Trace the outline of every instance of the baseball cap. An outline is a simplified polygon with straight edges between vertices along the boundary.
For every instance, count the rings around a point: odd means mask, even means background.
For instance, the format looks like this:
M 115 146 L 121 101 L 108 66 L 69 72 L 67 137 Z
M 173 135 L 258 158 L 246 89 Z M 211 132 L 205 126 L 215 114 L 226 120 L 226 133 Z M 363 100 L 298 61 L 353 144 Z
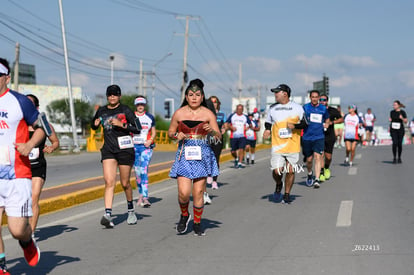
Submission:
M 121 90 L 119 86 L 114 84 L 115 85 L 112 85 L 108 86 L 106 92 L 106 96 L 112 96 L 110 95 L 120 96 L 121 94 Z
M 356 105 L 355 104 L 351 104 L 347 107 L 350 109 L 354 109 L 355 110 L 356 109 Z
M 135 97 L 134 104 L 135 105 L 142 104 L 146 105 L 147 103 L 145 98 L 141 97 L 137 97 L 136 99 Z
M 285 84 L 281 84 L 276 87 L 277 88 L 273 88 L 272 87 L 271 92 L 276 93 L 280 91 L 284 91 L 285 92 L 290 96 L 291 92 L 291 90 L 289 86 Z

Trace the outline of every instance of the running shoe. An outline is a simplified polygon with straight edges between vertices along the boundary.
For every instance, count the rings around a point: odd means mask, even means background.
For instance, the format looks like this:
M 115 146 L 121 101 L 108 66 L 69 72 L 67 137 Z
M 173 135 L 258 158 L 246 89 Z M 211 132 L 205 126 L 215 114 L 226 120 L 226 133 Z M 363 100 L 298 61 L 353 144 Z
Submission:
M 114 228 L 114 222 L 113 224 L 112 219 L 108 214 L 104 214 L 106 215 L 103 215 L 101 219 L 100 224 L 106 227 L 107 228 Z
M 207 192 L 204 192 L 203 196 L 204 202 L 204 204 L 208 204 L 207 205 L 211 204 L 212 201 Z
M 306 185 L 310 187 L 314 184 L 313 181 L 314 181 L 313 178 L 313 172 L 312 174 L 308 175 L 310 174 L 307 175 Z
M 325 179 L 328 180 L 329 180 L 331 176 L 331 172 L 329 168 L 325 168 L 324 171 Z
M 246 164 L 248 164 L 249 166 L 250 161 L 248 157 L 246 160 Z
M 193 225 L 194 235 L 199 236 L 204 236 L 205 234 L 205 233 L 200 223 L 194 223 Z
M 235 159 L 234 162 L 234 167 L 237 168 L 238 168 L 238 162 L 239 164 L 238 159 Z
M 349 163 L 349 159 L 350 158 L 346 157 L 344 163 L 346 165 L 350 164 Z
M 10 274 L 7 269 L 6 266 L 2 266 L 4 267 L 0 267 L 0 275 L 10 275 Z
M 327 179 L 326 178 L 324 174 L 321 174 L 319 178 L 320 183 L 321 182 L 323 182 Z
M 19 243 L 22 248 L 24 253 L 24 257 L 28 265 L 32 266 L 33 267 L 37 265 L 40 260 L 40 250 L 36 243 L 34 239 L 32 238 L 29 244 L 26 244 L 24 248 L 21 241 L 19 241 Z
M 212 188 L 213 190 L 217 190 L 218 188 L 218 183 L 215 181 L 213 181 L 212 184 Z
M 176 227 L 176 230 L 178 234 L 183 234 L 187 231 L 189 220 L 190 222 L 191 217 L 190 213 L 188 216 L 184 216 L 182 215 L 181 214 L 180 219 Z
M 137 218 L 135 213 L 132 209 L 132 211 L 128 211 L 128 215 L 127 222 L 128 225 L 132 225 L 137 223 Z
M 238 169 L 245 168 L 245 167 L 242 163 L 238 163 L 238 167 L 237 165 Z
M 143 197 L 144 196 L 140 195 L 137 202 L 137 206 L 142 207 L 144 207 Z
M 290 204 L 291 202 L 290 195 L 288 194 L 284 194 L 282 201 L 283 204 Z
M 320 186 L 319 180 L 317 179 L 316 178 L 313 184 L 313 187 L 316 189 L 318 189 Z
M 353 165 L 353 163 L 351 162 L 349 162 L 349 167 L 352 167 Z
M 147 208 L 151 207 L 151 203 L 149 202 L 148 198 L 144 197 L 143 200 L 143 207 L 145 208 Z
M 282 200 L 283 195 L 279 192 L 274 192 L 273 195 L 273 201 L 276 203 L 280 203 Z
M 402 163 L 402 159 L 400 158 L 399 157 L 397 163 L 401 164 Z
M 394 158 L 392 162 L 394 164 L 398 163 L 397 162 L 396 158 Z
M 254 165 L 255 163 L 254 159 L 253 161 L 252 159 L 251 164 Z

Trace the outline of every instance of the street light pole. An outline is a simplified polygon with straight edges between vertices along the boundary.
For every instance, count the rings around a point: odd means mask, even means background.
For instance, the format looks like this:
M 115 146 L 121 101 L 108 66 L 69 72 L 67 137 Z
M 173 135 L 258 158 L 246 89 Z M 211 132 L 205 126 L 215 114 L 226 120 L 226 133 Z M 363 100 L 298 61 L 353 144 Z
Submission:
M 113 78 L 114 62 L 114 58 L 116 58 L 112 55 L 108 58 L 110 59 L 111 67 L 111 80 L 110 82 L 112 86 L 113 83 Z
M 152 110 L 151 112 L 154 116 L 155 114 L 155 70 L 157 65 L 158 65 L 167 58 L 167 57 L 172 55 L 172 52 L 170 52 L 164 56 L 153 65 L 152 72 L 152 101 L 151 108 Z

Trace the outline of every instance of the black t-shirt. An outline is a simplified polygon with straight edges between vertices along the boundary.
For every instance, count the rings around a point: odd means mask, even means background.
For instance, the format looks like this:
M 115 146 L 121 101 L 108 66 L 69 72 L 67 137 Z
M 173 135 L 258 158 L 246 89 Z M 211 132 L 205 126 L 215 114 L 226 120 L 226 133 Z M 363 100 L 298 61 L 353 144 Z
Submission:
M 43 150 L 45 146 L 46 140 L 47 138 L 45 137 L 37 146 L 33 148 L 29 155 L 29 157 L 30 163 L 32 168 L 35 168 L 40 167 L 46 165 L 46 161 Z M 29 131 L 29 138 L 31 138 L 34 132 L 35 131 Z
M 332 123 L 325 132 L 325 138 L 330 137 L 335 137 L 334 127 L 334 123 L 333 122 L 337 119 L 338 119 L 342 117 L 340 112 L 336 108 L 329 106 L 328 107 L 328 111 L 330 120 Z
M 390 125 L 390 130 L 393 131 L 404 131 L 404 125 L 403 121 L 400 117 L 401 114 L 403 118 L 407 118 L 407 115 L 405 111 L 403 110 L 398 111 L 392 110 L 390 113 L 391 122 Z
M 98 117 L 100 120 L 104 130 L 104 144 L 102 148 L 109 151 L 109 152 L 116 153 L 121 151 L 118 141 L 119 137 L 131 135 L 131 133 L 140 133 L 135 126 L 135 115 L 131 109 L 125 105 L 121 104 L 112 110 L 106 106 L 101 106 L 97 111 L 92 121 L 91 128 L 95 130 L 100 126 L 94 126 L 94 122 Z M 127 127 L 125 130 L 124 128 L 111 125 L 109 121 L 114 118 L 119 119 L 123 123 L 127 123 Z M 134 148 L 128 148 L 128 150 L 134 150 Z M 121 150 L 127 150 L 126 148 Z

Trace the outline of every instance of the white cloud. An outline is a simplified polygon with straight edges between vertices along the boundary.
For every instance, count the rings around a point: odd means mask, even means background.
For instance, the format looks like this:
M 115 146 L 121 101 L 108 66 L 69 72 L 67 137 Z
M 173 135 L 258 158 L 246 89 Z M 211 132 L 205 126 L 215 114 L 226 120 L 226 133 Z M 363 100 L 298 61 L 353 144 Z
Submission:
M 72 74 L 71 77 L 71 81 L 74 86 L 79 86 L 84 87 L 89 83 L 90 79 L 87 75 L 83 74 L 78 74 Z
M 302 64 L 302 67 L 305 67 L 307 71 L 313 71 L 336 72 L 345 72 L 355 68 L 362 68 L 373 67 L 378 66 L 378 62 L 374 61 L 372 57 L 366 56 L 352 56 L 342 55 L 338 56 L 330 57 L 319 55 L 314 55 L 309 57 L 302 54 L 295 56 L 294 61 Z
M 413 88 L 414 86 L 414 71 L 403 71 L 398 74 L 398 78 L 403 84 L 409 88 Z

